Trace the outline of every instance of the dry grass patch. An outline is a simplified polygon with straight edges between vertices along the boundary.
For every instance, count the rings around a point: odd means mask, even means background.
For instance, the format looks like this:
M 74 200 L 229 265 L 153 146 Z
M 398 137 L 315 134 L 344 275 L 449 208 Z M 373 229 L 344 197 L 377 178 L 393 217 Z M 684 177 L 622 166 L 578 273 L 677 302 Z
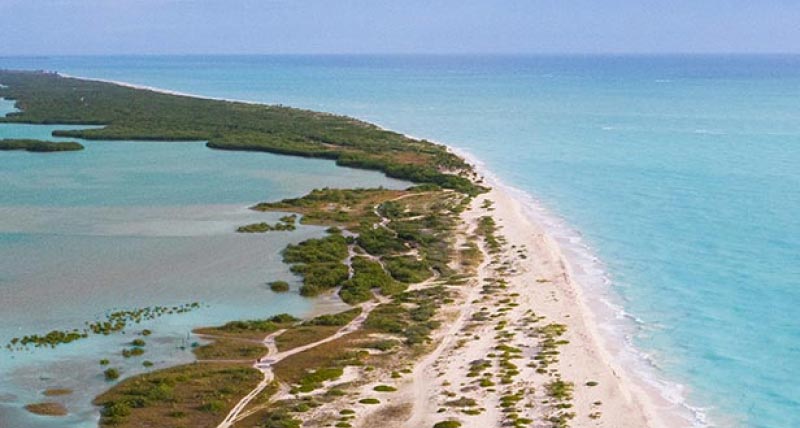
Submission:
M 254 341 L 225 338 L 215 338 L 214 342 L 194 348 L 194 353 L 199 360 L 254 360 L 264 355 L 267 351 L 265 347 L 260 343 Z
M 275 338 L 276 345 L 280 351 L 285 351 L 324 339 L 336 333 L 341 328 L 334 326 L 299 326 L 286 331 Z
M 73 389 L 63 388 L 52 388 L 44 391 L 43 390 L 43 395 L 46 396 L 60 396 L 69 395 L 73 393 Z
M 273 370 L 277 379 L 282 382 L 290 384 L 296 384 L 310 371 L 325 367 L 343 367 L 349 365 L 363 365 L 370 357 L 369 352 L 356 349 L 367 336 L 366 332 L 360 330 L 340 338 L 286 358 L 273 366 Z
M 395 424 L 401 424 L 407 420 L 411 414 L 413 406 L 411 403 L 405 403 L 401 404 L 384 406 L 375 412 L 366 417 L 363 424 L 361 426 L 369 427 L 392 426 Z
M 60 403 L 50 402 L 41 403 L 29 404 L 25 406 L 25 409 L 31 413 L 44 416 L 65 416 L 69 413 L 66 408 L 63 404 Z
M 257 385 L 262 375 L 256 370 L 247 366 L 231 364 L 211 364 L 197 363 L 179 366 L 145 374 L 123 381 L 95 399 L 94 403 L 103 407 L 100 426 L 131 427 L 166 426 L 208 427 L 217 425 L 241 397 L 245 395 Z

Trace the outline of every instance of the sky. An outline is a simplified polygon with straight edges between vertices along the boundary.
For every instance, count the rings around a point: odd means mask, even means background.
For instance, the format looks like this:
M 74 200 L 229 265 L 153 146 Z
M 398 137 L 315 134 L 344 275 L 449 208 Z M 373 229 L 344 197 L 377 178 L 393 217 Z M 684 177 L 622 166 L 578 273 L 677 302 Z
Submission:
M 800 53 L 800 1 L 796 0 L 0 0 L 0 55 L 203 54 L 357 54 L 361 53 L 454 54 L 686 53 Z

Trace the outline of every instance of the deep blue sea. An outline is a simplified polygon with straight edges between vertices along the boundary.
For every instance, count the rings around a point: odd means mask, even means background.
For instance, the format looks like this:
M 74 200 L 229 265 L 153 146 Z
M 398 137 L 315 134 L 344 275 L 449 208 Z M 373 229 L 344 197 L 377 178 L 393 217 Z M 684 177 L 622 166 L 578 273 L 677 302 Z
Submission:
M 526 192 L 577 237 L 569 242 L 596 255 L 618 304 L 633 327 L 629 340 L 652 367 L 655 381 L 674 399 L 681 396 L 714 426 L 773 428 L 800 427 L 800 316 L 800 56 L 557 56 L 545 57 L 312 56 L 226 57 L 98 57 L 0 58 L 0 67 L 53 70 L 74 75 L 116 80 L 202 95 L 282 104 L 355 116 L 409 134 L 443 142 L 472 153 L 506 184 Z M 145 212 L 165 203 L 145 197 L 150 185 L 158 186 L 176 208 L 194 204 L 237 204 L 267 196 L 237 190 L 246 177 L 230 177 L 230 170 L 244 168 L 257 175 L 261 167 L 251 157 L 213 152 L 198 145 L 147 145 L 158 160 L 161 149 L 175 158 L 205 158 L 198 170 L 186 162 L 167 174 L 149 163 L 141 154 L 115 156 L 113 166 L 94 171 L 95 163 L 76 169 L 23 154 L 0 154 L 0 209 L 20 210 L 8 230 L 28 231 L 59 218 L 75 217 L 79 207 L 134 205 Z M 86 196 L 96 184 L 120 179 L 120 170 L 137 178 L 121 180 L 119 189 L 133 189 L 134 199 Z M 173 180 L 184 182 L 183 174 L 215 174 L 228 181 L 207 180 L 217 191 L 172 189 Z M 104 236 L 122 231 L 163 230 L 154 225 L 115 225 L 103 225 Z M 17 245 L 18 234 L 0 234 L 0 267 L 13 265 L 2 247 Z M 36 223 L 27 218 L 44 206 L 53 206 L 52 215 Z M 51 192 L 46 181 L 51 174 L 72 190 Z M 264 168 L 266 177 L 283 174 L 288 160 Z M 128 145 L 90 144 L 85 155 Z M 299 164 L 286 173 L 295 178 L 314 168 Z M 31 181 L 41 184 L 41 192 L 23 192 Z M 3 300 L 0 315 L 3 325 L 9 321 Z M 97 229 L 94 221 L 70 227 Z M 7 280 L 0 269 L 0 296 Z M 279 176 L 270 187 L 286 181 Z

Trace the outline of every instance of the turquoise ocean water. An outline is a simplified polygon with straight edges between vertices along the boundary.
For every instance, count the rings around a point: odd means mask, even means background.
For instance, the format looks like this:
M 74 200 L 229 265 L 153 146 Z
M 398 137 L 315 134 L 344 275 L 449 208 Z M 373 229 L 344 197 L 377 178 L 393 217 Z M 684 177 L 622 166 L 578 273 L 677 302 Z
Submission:
M 601 313 L 610 339 L 633 345 L 637 356 L 631 366 L 672 400 L 683 400 L 696 411 L 699 425 L 770 428 L 800 426 L 800 323 L 797 316 L 800 299 L 800 110 L 800 57 L 781 56 L 545 57 L 358 57 L 334 56 L 230 57 L 128 57 L 0 58 L 0 67 L 55 70 L 69 74 L 116 80 L 215 97 L 284 104 L 355 116 L 399 131 L 447 143 L 471 153 L 504 182 L 526 193 L 539 213 L 543 207 L 555 233 L 588 273 L 583 279 L 592 304 Z M 212 181 L 218 193 L 195 189 L 171 191 L 172 180 L 182 181 L 183 167 L 170 173 L 140 169 L 139 156 L 120 155 L 114 165 L 137 177 L 120 184 L 145 193 L 149 185 L 158 186 L 178 210 L 200 193 L 200 204 L 230 204 L 265 197 L 234 193 L 242 177 L 229 177 L 229 169 L 253 161 L 250 155 L 222 154 L 192 144 L 168 146 L 151 144 L 154 158 L 161 149 L 183 157 L 183 149 L 212 163 L 201 175 L 213 172 L 228 182 Z M 51 220 L 74 216 L 74 206 L 106 206 L 108 202 L 86 196 L 85 185 L 117 178 L 116 170 L 95 172 L 89 164 L 64 184 L 74 190 L 26 197 L 7 190 L 7 183 L 29 181 L 58 168 L 60 162 L 39 166 L 34 173 L 0 153 L 0 205 L 25 213 L 25 207 L 54 206 Z M 146 235 L 157 226 L 107 224 L 111 212 L 101 218 L 106 236 L 132 229 Z M 19 233 L 3 233 L 0 266 L 16 267 L 2 248 L 23 243 Z M 164 203 L 133 195 L 131 204 L 110 195 L 114 206 L 135 205 L 142 210 Z M 36 230 L 30 219 L 11 226 L 19 230 Z M 191 222 L 186 233 L 200 234 L 202 223 Z M 281 174 L 290 162 L 283 161 L 268 173 Z M 113 146 L 98 143 L 88 146 L 87 153 Z M 96 221 L 70 226 L 92 230 Z M 0 289 L 10 280 L 0 268 Z M 298 163 L 295 174 L 311 171 Z M 10 322 L 3 306 L 2 325 Z

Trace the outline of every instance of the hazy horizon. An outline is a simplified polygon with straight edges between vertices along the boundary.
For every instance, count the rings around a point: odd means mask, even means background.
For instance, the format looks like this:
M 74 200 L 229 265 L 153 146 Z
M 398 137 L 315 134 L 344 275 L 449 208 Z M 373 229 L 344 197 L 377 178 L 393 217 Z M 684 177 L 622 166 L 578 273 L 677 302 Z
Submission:
M 625 53 L 599 52 L 544 53 L 540 52 L 508 53 L 501 54 L 488 52 L 467 52 L 463 53 L 455 52 L 425 53 L 401 52 L 387 52 L 321 53 L 309 52 L 287 53 L 216 53 L 212 52 L 202 53 L 105 53 L 83 54 L 0 54 L 0 58 L 27 58 L 31 59 L 97 57 L 150 57 L 154 58 L 161 57 L 222 57 L 331 57 L 400 57 L 404 56 L 413 57 L 459 57 L 463 58 L 476 57 L 495 57 L 499 58 L 530 57 L 554 58 L 563 57 L 567 58 L 592 57 L 675 57 L 681 56 L 694 57 L 799 57 L 800 52 L 704 52 L 700 53 L 692 52 L 658 52 L 654 53 L 636 52 Z
M 754 54 L 800 54 L 800 4 L 786 0 L 775 0 L 756 3 L 741 0 L 675 1 L 667 3 L 654 0 L 610 0 L 602 3 L 585 0 L 555 2 L 548 0 L 467 1 L 445 0 L 434 2 L 411 0 L 402 3 L 368 0 L 343 0 L 335 2 L 320 0 L 118 0 L 111 2 L 100 0 L 3 0 L 0 4 L 0 24 L 5 30 L 0 51 L 1 56 L 147 55 L 418 55 L 463 55 L 468 54 L 539 55 Z

